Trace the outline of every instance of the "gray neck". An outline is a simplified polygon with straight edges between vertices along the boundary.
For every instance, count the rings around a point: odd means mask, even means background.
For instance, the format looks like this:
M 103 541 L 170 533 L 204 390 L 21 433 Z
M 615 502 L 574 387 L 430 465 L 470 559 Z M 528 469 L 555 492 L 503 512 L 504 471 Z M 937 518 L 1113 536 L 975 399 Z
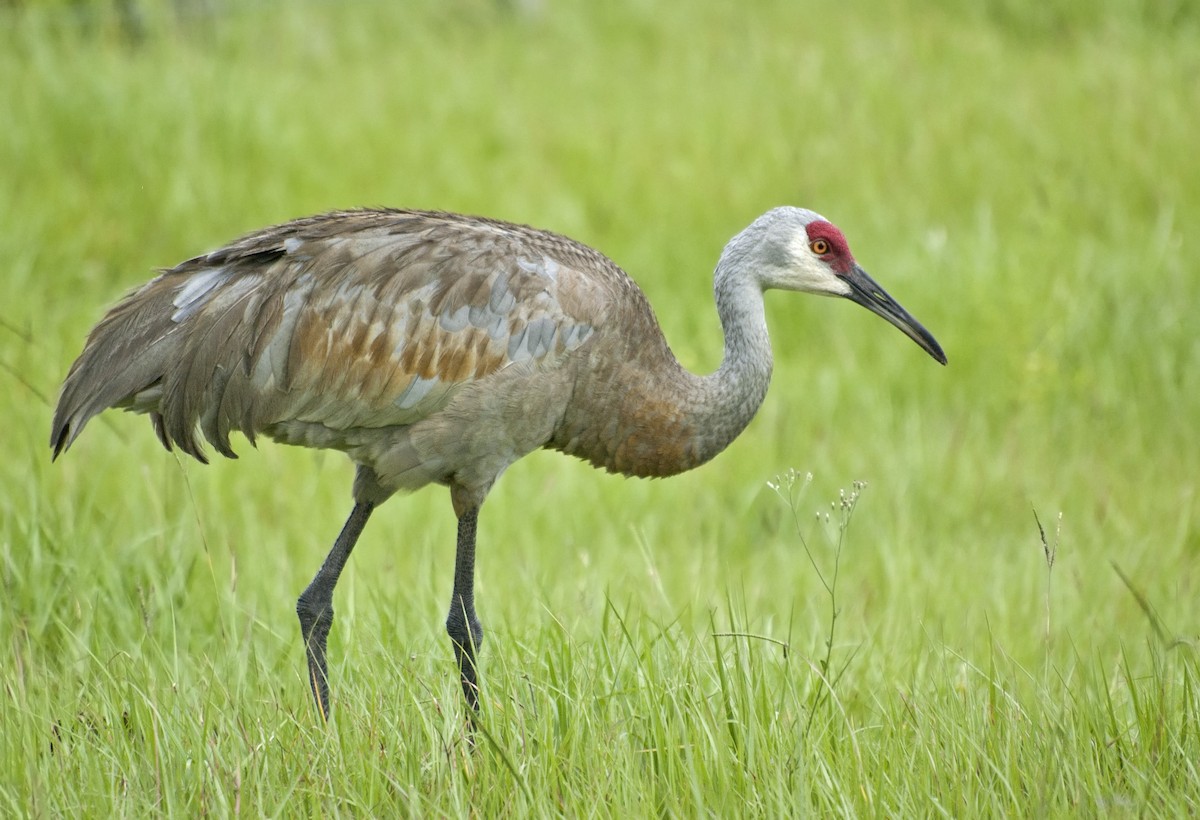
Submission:
M 695 429 L 704 431 L 701 451 L 705 460 L 714 456 L 730 444 L 747 426 L 761 406 L 768 388 L 773 366 L 773 357 L 767 330 L 761 285 L 747 274 L 744 267 L 730 263 L 729 257 L 723 257 L 714 275 L 714 292 L 725 341 L 723 359 L 718 371 L 699 379 L 699 393 L 694 408 L 698 423 Z

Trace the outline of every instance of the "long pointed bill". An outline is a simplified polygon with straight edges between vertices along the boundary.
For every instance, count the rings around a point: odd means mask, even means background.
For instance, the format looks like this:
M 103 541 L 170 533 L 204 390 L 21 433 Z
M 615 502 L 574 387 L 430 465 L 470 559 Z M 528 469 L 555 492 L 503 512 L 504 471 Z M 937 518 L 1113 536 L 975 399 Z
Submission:
M 898 328 L 914 341 L 933 358 L 943 365 L 947 364 L 947 359 L 939 344 L 932 335 L 859 266 L 855 264 L 849 274 L 842 277 L 850 287 L 850 293 L 846 297 L 885 319 Z

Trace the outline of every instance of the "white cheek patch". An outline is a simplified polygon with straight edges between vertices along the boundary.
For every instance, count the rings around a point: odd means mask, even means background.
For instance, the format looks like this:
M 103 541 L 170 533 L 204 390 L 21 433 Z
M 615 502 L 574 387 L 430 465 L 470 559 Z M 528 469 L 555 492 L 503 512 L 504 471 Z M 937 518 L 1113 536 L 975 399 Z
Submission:
M 789 254 L 792 259 L 797 260 L 803 259 L 807 257 L 813 257 L 812 251 L 809 247 L 809 241 L 806 232 L 798 232 L 791 235 L 788 245 Z
M 809 238 L 806 230 L 799 230 L 788 238 L 787 249 L 790 257 L 788 268 L 781 273 L 780 282 L 771 286 L 785 289 L 824 295 L 846 296 L 851 292 L 850 286 L 823 260 L 812 251 Z

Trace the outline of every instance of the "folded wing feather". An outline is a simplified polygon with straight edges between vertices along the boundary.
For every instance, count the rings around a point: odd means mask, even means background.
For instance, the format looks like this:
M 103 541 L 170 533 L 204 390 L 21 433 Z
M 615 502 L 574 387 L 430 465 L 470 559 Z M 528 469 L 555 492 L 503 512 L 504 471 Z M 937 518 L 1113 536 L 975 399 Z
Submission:
M 585 343 L 604 319 L 604 295 L 588 293 L 590 278 L 575 274 L 572 264 L 612 265 L 601 255 L 555 235 L 484 220 L 423 212 L 353 211 L 314 217 L 267 229 L 161 274 L 118 304 L 94 330 L 67 378 L 55 416 L 52 443 L 57 453 L 68 447 L 91 416 L 112 405 L 152 414 L 162 442 L 204 460 L 197 432 L 223 455 L 232 456 L 229 433 L 238 429 L 251 438 L 281 422 L 299 421 L 338 430 L 409 425 L 442 407 L 458 389 L 515 362 L 558 356 Z

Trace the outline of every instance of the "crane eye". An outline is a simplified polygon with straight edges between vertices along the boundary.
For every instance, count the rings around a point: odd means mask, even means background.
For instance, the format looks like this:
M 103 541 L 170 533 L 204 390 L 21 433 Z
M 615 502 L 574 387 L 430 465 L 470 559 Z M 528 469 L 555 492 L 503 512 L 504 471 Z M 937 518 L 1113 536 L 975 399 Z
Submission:
M 831 250 L 830 243 L 824 239 L 816 239 L 810 242 L 810 248 L 815 255 L 822 256 L 828 254 Z

